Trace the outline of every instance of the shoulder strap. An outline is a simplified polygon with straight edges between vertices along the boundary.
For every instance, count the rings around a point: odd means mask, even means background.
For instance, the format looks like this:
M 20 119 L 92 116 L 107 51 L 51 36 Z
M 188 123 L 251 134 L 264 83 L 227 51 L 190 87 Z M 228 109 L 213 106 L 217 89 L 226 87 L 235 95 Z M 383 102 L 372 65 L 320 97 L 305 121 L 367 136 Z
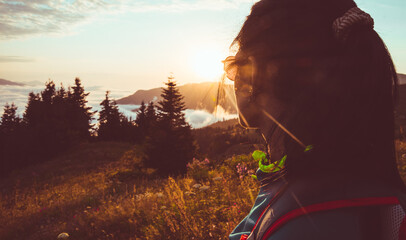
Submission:
M 266 240 L 277 230 L 290 221 L 303 215 L 312 213 L 317 212 L 351 207 L 374 206 L 399 204 L 399 201 L 397 197 L 372 197 L 370 198 L 362 198 L 343 200 L 332 201 L 319 203 L 307 206 L 293 210 L 287 213 L 278 219 L 269 226 L 263 235 L 260 239 Z

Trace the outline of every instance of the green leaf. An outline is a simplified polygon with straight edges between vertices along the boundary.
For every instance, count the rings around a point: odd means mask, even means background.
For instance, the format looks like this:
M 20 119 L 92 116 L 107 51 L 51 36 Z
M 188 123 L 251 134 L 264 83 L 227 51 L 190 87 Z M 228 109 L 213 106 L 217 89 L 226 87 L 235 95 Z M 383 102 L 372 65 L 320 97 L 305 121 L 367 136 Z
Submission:
M 313 146 L 312 145 L 308 145 L 305 149 L 304 152 L 307 152 L 313 149 Z
M 266 158 L 266 153 L 263 152 L 259 150 L 257 150 L 253 152 L 252 157 L 255 158 L 253 159 L 257 161 L 261 160 L 265 160 Z
M 271 171 L 275 168 L 275 164 L 264 165 L 262 162 L 262 160 L 259 161 L 259 166 L 260 170 L 266 173 L 268 173 L 273 172 Z

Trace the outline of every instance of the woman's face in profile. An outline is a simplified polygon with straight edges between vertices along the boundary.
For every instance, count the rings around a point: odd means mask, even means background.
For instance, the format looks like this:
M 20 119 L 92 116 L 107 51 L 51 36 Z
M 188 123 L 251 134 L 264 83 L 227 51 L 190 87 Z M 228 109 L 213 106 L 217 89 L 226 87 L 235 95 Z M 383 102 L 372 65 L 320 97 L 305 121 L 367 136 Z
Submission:
M 240 51 L 236 55 L 231 61 L 233 61 L 227 70 L 227 75 L 229 79 L 234 81 L 234 87 L 235 93 L 239 116 L 239 121 L 242 126 L 246 128 L 251 128 L 255 126 L 253 122 L 255 109 L 255 106 L 252 104 L 254 99 L 253 85 L 254 69 L 252 58 L 247 56 Z
M 239 116 L 240 125 L 246 128 L 261 128 L 262 130 L 266 130 L 275 124 L 268 116 L 270 115 L 276 118 L 279 114 L 281 109 L 281 104 L 269 89 L 272 81 L 272 77 L 278 69 L 275 63 L 264 64 L 260 64 L 256 58 L 252 56 L 248 56 L 240 51 L 236 55 L 232 66 L 227 72 L 230 79 L 234 81 L 234 86 Z M 265 70 L 262 66 L 267 66 Z

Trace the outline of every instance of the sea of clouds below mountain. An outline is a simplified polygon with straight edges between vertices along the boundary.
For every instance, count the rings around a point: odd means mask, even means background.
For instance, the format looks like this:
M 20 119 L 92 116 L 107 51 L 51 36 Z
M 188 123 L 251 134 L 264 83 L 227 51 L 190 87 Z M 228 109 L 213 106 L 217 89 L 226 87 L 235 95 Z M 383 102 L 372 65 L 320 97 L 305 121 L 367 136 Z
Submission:
M 44 89 L 44 85 L 36 85 L 14 86 L 4 85 L 0 87 L 0 103 L 3 108 L 6 103 L 14 103 L 18 108 L 18 114 L 21 116 L 25 109 L 28 99 L 28 95 L 30 92 L 39 93 Z M 194 128 L 200 128 L 209 125 L 218 121 L 226 120 L 236 118 L 237 114 L 228 114 L 221 109 L 220 108 L 216 115 L 203 110 L 186 109 L 185 112 L 185 116 L 188 123 Z M 133 93 L 133 91 L 118 89 L 106 89 L 100 86 L 92 86 L 90 87 L 85 87 L 86 92 L 90 92 L 89 96 L 87 97 L 88 105 L 92 107 L 92 111 L 100 111 L 100 103 L 105 97 L 106 90 L 110 90 L 110 99 L 118 99 L 122 97 L 127 96 Z M 136 113 L 131 110 L 137 109 L 140 105 L 118 105 L 121 112 L 132 119 L 136 119 Z M 96 123 L 98 117 L 96 112 L 94 123 Z

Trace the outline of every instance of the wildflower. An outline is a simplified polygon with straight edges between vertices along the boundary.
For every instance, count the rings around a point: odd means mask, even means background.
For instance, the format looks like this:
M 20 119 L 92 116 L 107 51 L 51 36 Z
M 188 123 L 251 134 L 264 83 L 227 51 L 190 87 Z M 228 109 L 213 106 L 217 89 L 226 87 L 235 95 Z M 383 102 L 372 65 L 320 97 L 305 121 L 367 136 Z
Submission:
M 248 170 L 248 169 L 245 163 L 238 163 L 236 166 L 237 172 L 239 176 L 240 180 L 241 179 L 247 174 Z
M 62 233 L 60 233 L 57 238 L 58 239 L 68 239 L 69 238 L 69 234 L 64 232 Z
M 209 189 L 210 187 L 206 185 L 205 186 L 201 186 L 199 189 L 202 191 L 205 191 Z
M 39 212 L 40 212 L 44 211 L 48 208 L 44 207 L 40 209 Z
M 195 184 L 194 183 L 193 188 L 199 188 L 203 185 L 199 184 Z

